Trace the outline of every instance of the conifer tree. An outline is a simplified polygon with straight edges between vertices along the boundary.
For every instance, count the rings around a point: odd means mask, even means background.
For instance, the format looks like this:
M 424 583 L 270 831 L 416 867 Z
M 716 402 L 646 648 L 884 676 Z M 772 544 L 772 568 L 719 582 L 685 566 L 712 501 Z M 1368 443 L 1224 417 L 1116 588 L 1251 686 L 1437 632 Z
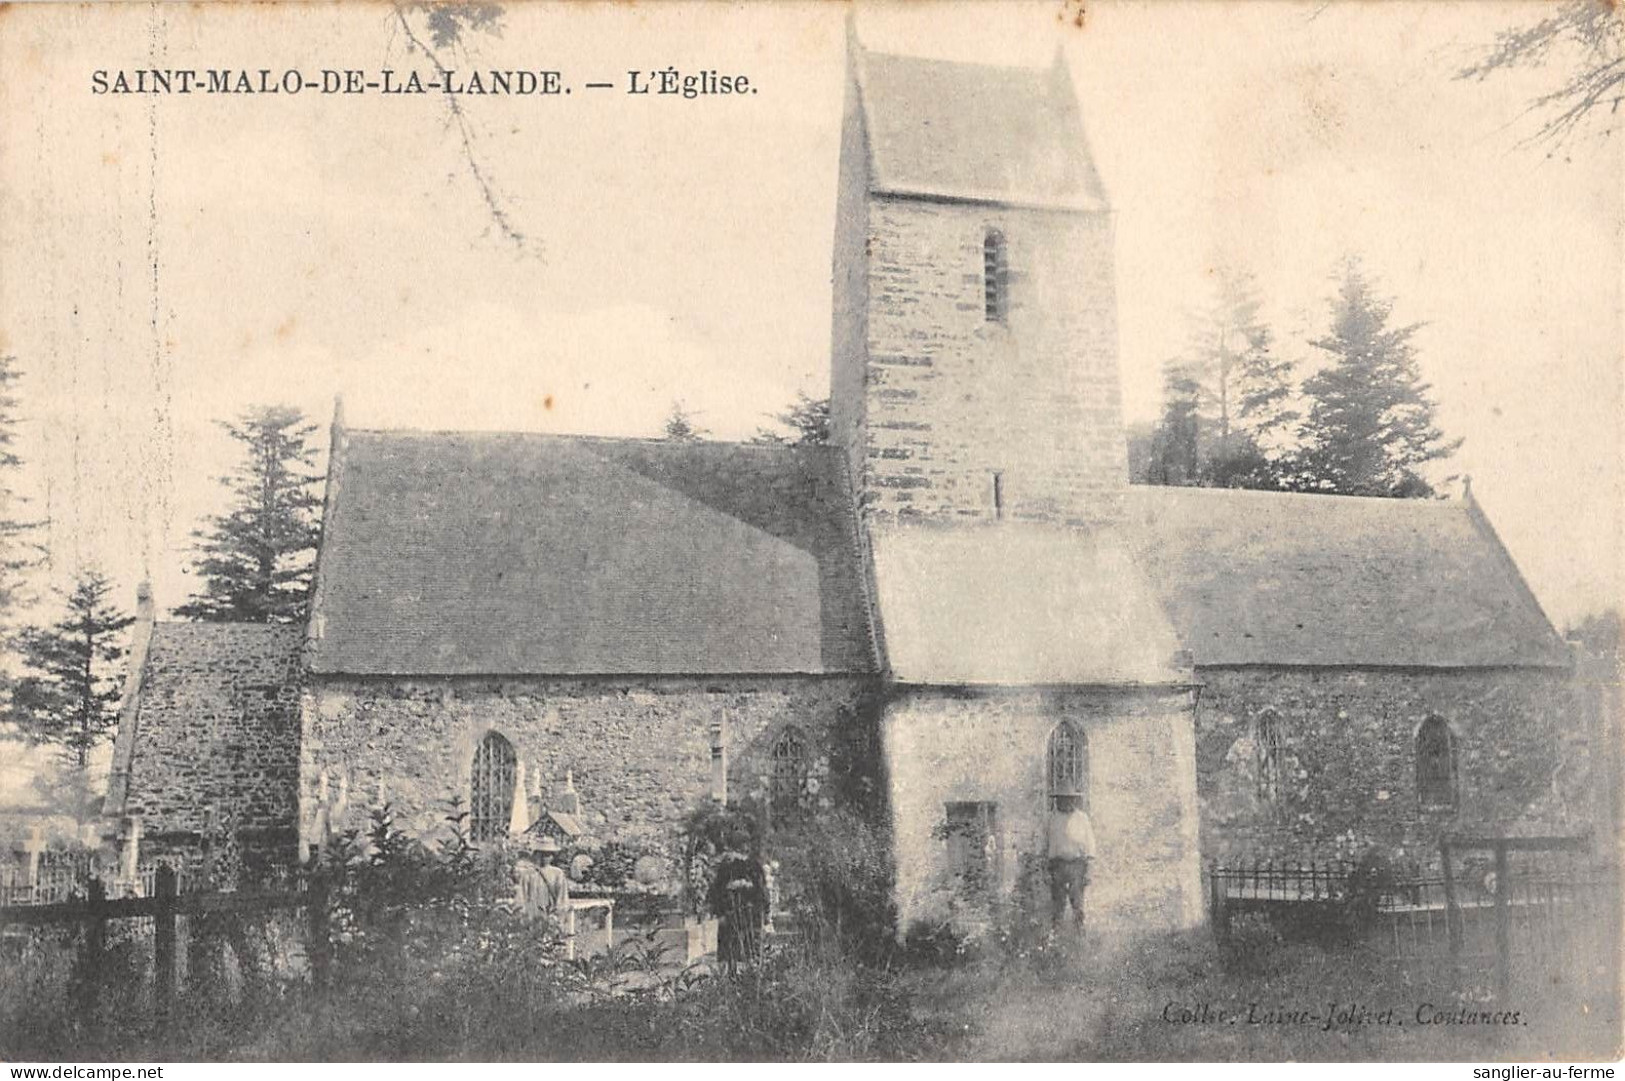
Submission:
M 1261 315 L 1262 303 L 1251 275 L 1227 269 L 1217 272 L 1211 304 L 1192 317 L 1189 345 L 1165 370 L 1164 409 L 1153 438 L 1149 475 L 1153 484 L 1280 488 L 1279 452 L 1279 437 L 1297 417 L 1290 407 L 1293 364 L 1274 353 L 1273 334 Z
M 1303 391 L 1312 404 L 1301 429 L 1303 447 L 1292 486 L 1305 491 L 1388 497 L 1429 497 L 1433 487 L 1418 470 L 1427 463 L 1450 457 L 1462 440 L 1447 440 L 1435 422 L 1435 404 L 1421 375 L 1413 339 L 1422 324 L 1390 326 L 1393 300 L 1379 295 L 1356 260 L 1348 260 L 1343 269 L 1328 334 L 1309 343 L 1329 356 L 1330 364 L 1303 382 Z
M 830 442 L 830 399 L 812 399 L 804 392 L 798 392 L 797 399 L 783 411 L 772 416 L 772 420 L 782 429 L 787 429 L 789 434 L 767 427 L 760 427 L 750 441 L 756 443 L 804 445 L 822 445 Z
M 27 672 L 14 687 L 12 714 L 25 736 L 61 746 L 72 763 L 83 771 L 94 747 L 104 740 L 118 719 L 117 708 L 122 691 L 125 630 L 134 622 L 109 601 L 110 583 L 98 570 L 86 569 L 78 575 L 71 590 L 63 595 L 64 613 L 50 626 L 25 628 L 20 637 L 20 655 Z
M 1201 384 L 1187 364 L 1174 360 L 1164 367 L 1163 409 L 1151 438 L 1147 482 L 1154 485 L 1171 486 L 1193 486 L 1201 483 L 1200 445 L 1202 421 L 1200 408 Z
M 664 424 L 664 436 L 667 440 L 677 442 L 698 442 L 710 434 L 708 430 L 698 425 L 696 415 L 688 410 L 681 401 L 674 401 Z
M 222 422 L 222 427 L 244 446 L 245 458 L 237 470 L 220 481 L 232 492 L 236 503 L 228 513 L 211 519 L 206 529 L 194 533 L 201 556 L 194 565 L 204 579 L 203 591 L 175 611 L 185 618 L 215 622 L 285 623 L 303 621 L 307 611 L 312 564 L 319 537 L 320 498 L 315 489 L 321 478 L 313 472 L 314 452 L 309 439 L 316 430 L 298 409 L 286 406 L 265 406 L 248 411 L 235 422 Z
M 0 628 L 10 627 L 17 608 L 26 600 L 21 596 L 23 572 L 37 563 L 37 551 L 29 538 L 35 524 L 24 520 L 20 512 L 23 501 L 16 484 L 23 463 L 16 450 L 19 400 L 15 388 L 21 375 L 14 355 L 0 355 Z

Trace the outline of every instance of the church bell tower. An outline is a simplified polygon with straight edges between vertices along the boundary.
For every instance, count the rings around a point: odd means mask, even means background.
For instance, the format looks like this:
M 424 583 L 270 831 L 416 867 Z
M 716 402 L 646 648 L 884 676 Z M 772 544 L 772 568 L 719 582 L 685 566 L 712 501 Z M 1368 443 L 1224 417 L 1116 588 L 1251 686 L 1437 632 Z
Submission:
M 834 438 L 845 450 L 866 521 L 910 520 L 970 524 L 1003 520 L 1079 527 L 1118 519 L 1127 469 L 1118 370 L 1112 215 L 1084 135 L 1070 76 L 1058 52 L 1049 68 L 1002 68 L 867 52 L 848 25 L 848 71 L 842 132 L 834 250 L 832 425 Z

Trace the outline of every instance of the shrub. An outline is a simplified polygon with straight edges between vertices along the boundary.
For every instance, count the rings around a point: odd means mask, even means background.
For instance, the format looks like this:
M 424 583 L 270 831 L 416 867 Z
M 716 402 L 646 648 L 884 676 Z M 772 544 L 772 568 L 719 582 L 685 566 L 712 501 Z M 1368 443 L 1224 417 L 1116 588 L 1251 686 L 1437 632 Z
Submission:
M 908 925 L 904 937 L 904 957 L 910 964 L 937 967 L 947 967 L 965 963 L 973 959 L 976 951 L 971 934 L 958 927 L 950 920 L 915 920 Z
M 933 1025 L 915 1016 L 905 978 L 895 971 L 860 966 L 825 951 L 790 948 L 769 949 L 759 964 L 736 979 L 701 977 L 691 970 L 669 978 L 658 988 L 602 999 L 571 1013 L 560 1034 L 564 1042 L 548 1049 L 561 1057 L 602 1059 L 834 1061 L 917 1058 L 933 1050 Z
M 1220 957 L 1221 967 L 1229 974 L 1260 975 L 1268 972 L 1276 954 L 1282 948 L 1282 937 L 1268 917 L 1264 913 L 1246 912 L 1231 917 L 1228 936 L 1223 940 Z
M 896 916 L 892 897 L 893 869 L 889 832 L 844 809 L 837 809 L 820 813 L 783 838 L 779 874 L 781 905 L 793 914 L 797 924 L 816 941 L 834 946 L 867 963 L 883 963 L 894 951 Z
M 753 851 L 759 850 L 764 817 L 761 806 L 749 798 L 725 806 L 708 799 L 698 803 L 686 815 L 680 829 L 685 910 L 696 915 L 706 915 L 706 902 L 717 857 L 728 845 L 730 836 L 742 833 L 748 840 L 748 847 Z
M 1344 933 L 1350 940 L 1367 931 L 1374 925 L 1382 899 L 1396 890 L 1397 877 L 1393 864 L 1383 851 L 1372 846 L 1362 854 L 1350 876 L 1344 906 Z
M 609 841 L 590 854 L 590 863 L 579 880 L 582 884 L 596 886 L 608 889 L 622 889 L 633 874 L 636 863 L 641 853 L 620 842 Z

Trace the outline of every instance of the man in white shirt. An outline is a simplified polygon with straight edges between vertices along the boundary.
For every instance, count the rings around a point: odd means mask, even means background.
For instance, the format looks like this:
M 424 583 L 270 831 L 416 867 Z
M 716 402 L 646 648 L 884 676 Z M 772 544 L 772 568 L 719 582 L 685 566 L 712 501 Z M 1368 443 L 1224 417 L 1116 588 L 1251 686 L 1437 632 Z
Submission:
M 550 837 L 544 837 L 533 844 L 530 852 L 520 856 L 515 865 L 514 873 L 517 889 L 517 907 L 528 920 L 543 917 L 562 919 L 569 900 L 568 880 L 563 870 L 553 864 L 560 850 L 557 841 Z
M 1052 905 L 1052 921 L 1059 926 L 1069 901 L 1072 908 L 1073 920 L 1080 931 L 1083 927 L 1085 914 L 1084 893 L 1089 882 L 1090 866 L 1096 854 L 1096 840 L 1090 819 L 1084 808 L 1083 798 L 1077 794 L 1059 794 L 1054 797 L 1048 827 L 1048 868 L 1050 876 Z

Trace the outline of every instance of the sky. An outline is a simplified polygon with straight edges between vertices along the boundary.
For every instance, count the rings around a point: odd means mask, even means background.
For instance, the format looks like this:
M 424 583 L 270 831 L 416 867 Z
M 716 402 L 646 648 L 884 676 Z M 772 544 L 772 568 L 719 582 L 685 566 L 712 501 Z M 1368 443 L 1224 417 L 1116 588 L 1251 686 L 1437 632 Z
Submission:
M 500 37 L 472 35 L 457 67 L 559 69 L 568 84 L 669 67 L 748 74 L 757 94 L 689 99 L 577 90 L 566 98 L 462 98 L 468 141 L 440 96 L 93 96 L 92 71 L 151 67 L 432 69 L 407 49 L 394 7 L 347 5 L 10 6 L 0 31 L 0 347 L 20 358 L 28 483 L 52 553 L 49 580 L 98 564 L 127 599 L 147 576 L 164 608 L 185 600 L 191 530 L 222 505 L 234 448 L 215 423 L 257 403 L 292 402 L 325 426 L 339 392 L 352 426 L 654 434 L 676 400 L 719 438 L 743 438 L 798 393 L 827 394 L 831 246 L 847 8 L 841 4 L 508 6 Z M 1446 432 L 1466 438 L 1455 461 L 1559 627 L 1620 594 L 1622 139 L 1584 138 L 1556 157 L 1523 145 L 1525 103 L 1561 73 L 1537 70 L 1477 84 L 1452 77 L 1502 29 L 1540 17 L 1529 3 L 1091 3 L 1080 25 L 1062 4 L 858 6 L 856 31 L 868 48 L 998 63 L 1048 65 L 1058 48 L 1073 75 L 1092 149 L 1114 206 L 1124 404 L 1130 421 L 1156 415 L 1160 374 L 1220 261 L 1253 271 L 1285 354 L 1308 360 L 1340 259 L 1358 253 L 1403 322 L 1425 322 L 1415 339 Z M 523 244 L 502 235 L 470 168 L 471 155 Z

